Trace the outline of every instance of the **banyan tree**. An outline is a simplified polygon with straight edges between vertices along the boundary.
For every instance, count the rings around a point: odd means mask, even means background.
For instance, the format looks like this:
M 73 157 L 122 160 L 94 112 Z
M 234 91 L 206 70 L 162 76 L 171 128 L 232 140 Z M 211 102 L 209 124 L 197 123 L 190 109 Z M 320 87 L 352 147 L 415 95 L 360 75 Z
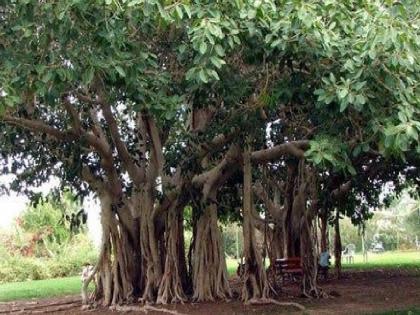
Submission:
M 362 197 L 349 198 L 351 190 L 369 191 L 354 178 L 384 176 L 382 161 L 398 161 L 402 171 L 415 166 L 419 149 L 419 96 L 416 84 L 419 74 L 418 22 L 403 14 L 408 3 L 395 10 L 394 5 L 371 0 L 355 1 L 182 1 L 138 0 L 54 1 L 8 1 L 0 6 L 0 146 L 2 173 L 14 173 L 17 179 L 8 188 L 30 194 L 32 188 L 55 176 L 82 195 L 93 194 L 101 203 L 102 243 L 95 272 L 97 276 L 96 298 L 106 306 L 137 301 L 167 303 L 228 299 L 233 297 L 226 266 L 218 217 L 227 212 L 239 220 L 243 229 L 245 266 L 242 274 L 243 288 L 239 295 L 246 302 L 271 299 L 277 292 L 262 261 L 266 254 L 273 264 L 276 258 L 301 256 L 304 273 L 301 289 L 306 296 L 319 297 L 325 295 L 317 284 L 318 218 L 324 232 L 336 208 L 370 201 Z M 184 237 L 186 206 L 192 210 L 192 241 L 188 249 Z M 266 253 L 261 252 L 256 243 L 256 229 L 266 235 Z M 321 250 L 325 249 L 325 238 L 321 238 Z

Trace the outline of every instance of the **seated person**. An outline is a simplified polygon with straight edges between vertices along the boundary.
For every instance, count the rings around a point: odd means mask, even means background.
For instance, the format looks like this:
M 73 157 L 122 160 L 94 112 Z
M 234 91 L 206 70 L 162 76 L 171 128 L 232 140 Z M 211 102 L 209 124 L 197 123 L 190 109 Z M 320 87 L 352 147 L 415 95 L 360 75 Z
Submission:
M 325 280 L 327 279 L 328 275 L 328 271 L 330 263 L 330 255 L 328 251 L 325 251 L 320 254 L 318 269 L 319 276 L 320 275 L 322 275 Z

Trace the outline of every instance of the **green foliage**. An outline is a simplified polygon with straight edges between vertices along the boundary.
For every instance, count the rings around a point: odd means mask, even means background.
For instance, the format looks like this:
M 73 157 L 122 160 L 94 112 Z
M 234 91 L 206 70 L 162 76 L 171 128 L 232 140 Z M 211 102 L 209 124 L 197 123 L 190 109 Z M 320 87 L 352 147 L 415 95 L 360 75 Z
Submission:
M 0 246 L 0 282 L 35 280 L 60 277 L 79 274 L 82 267 L 85 263 L 95 263 L 97 251 L 85 232 L 82 221 L 77 227 L 74 222 L 80 210 L 80 203 L 71 192 L 65 191 L 56 198 L 52 195 L 25 210 L 17 220 L 16 228 L 14 234 L 1 236 L 5 240 L 4 245 Z
M 325 137 L 321 136 L 311 141 L 309 149 L 305 153 L 305 155 L 309 161 L 310 161 L 321 169 L 325 169 L 332 168 L 338 171 L 343 171 L 348 173 L 352 175 L 356 175 L 356 171 L 352 165 L 348 155 L 346 146 L 335 138 Z
M 61 246 L 69 242 L 73 235 L 84 232 L 87 216 L 82 208 L 80 203 L 70 191 L 66 190 L 57 196 L 50 194 L 47 198 L 39 200 L 36 204 L 28 207 L 20 216 L 17 220 L 17 237 L 22 236 L 29 233 L 33 236 L 38 236 L 40 242 L 45 246 L 50 255 L 62 251 Z
M 394 198 L 389 207 L 380 211 L 376 211 L 373 217 L 364 223 L 366 247 L 369 250 L 374 242 L 381 242 L 386 250 L 391 250 L 416 249 L 415 240 L 420 238 L 420 217 L 418 214 L 419 204 L 417 199 L 411 199 L 406 189 L 399 198 Z M 341 229 L 342 242 L 344 246 L 351 243 L 356 245 L 357 251 L 362 251 L 361 229 L 353 225 L 350 219 L 346 218 L 340 221 Z
M 2 258 L 0 261 L 0 283 L 21 281 L 45 279 L 77 275 L 81 272 L 83 265 L 87 263 L 94 264 L 97 258 L 97 251 L 93 246 L 91 242 L 87 236 L 83 234 L 79 234 L 68 243 L 62 246 L 60 253 L 52 257 L 27 257 L 11 253 L 5 248 L 0 245 L 0 254 Z
M 241 257 L 243 249 L 243 237 L 241 228 L 235 224 L 231 224 L 223 226 L 222 234 L 223 238 L 224 252 L 227 257 L 233 257 L 237 259 Z

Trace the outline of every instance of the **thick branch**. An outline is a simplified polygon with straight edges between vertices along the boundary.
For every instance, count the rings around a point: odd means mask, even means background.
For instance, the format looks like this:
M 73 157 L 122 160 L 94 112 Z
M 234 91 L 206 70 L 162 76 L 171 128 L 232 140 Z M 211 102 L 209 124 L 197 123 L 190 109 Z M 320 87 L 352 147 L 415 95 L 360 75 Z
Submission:
M 48 125 L 42 121 L 38 120 L 33 120 L 22 118 L 20 118 L 8 115 L 5 115 L 0 119 L 4 122 L 8 124 L 27 129 L 35 132 L 44 133 L 58 140 L 65 141 L 71 141 L 76 139 L 77 137 L 73 130 L 65 131 L 60 131 L 59 129 L 52 127 Z
M 158 172 L 158 176 L 159 175 L 163 177 L 163 173 L 164 159 L 162 145 L 158 129 L 154 120 L 149 116 L 147 116 L 147 121 L 150 137 L 152 141 L 153 146 L 153 150 L 155 157 Z
M 233 172 L 237 168 L 240 157 L 240 150 L 238 146 L 234 144 L 229 149 L 225 156 L 220 163 L 211 169 L 199 175 L 195 175 L 192 181 L 193 185 L 198 187 L 203 186 L 203 198 L 207 199 L 211 191 L 213 191 L 215 187 L 223 183 Z
M 112 112 L 110 105 L 104 101 L 105 100 L 100 99 L 100 103 L 103 113 L 104 117 L 108 124 L 112 139 L 115 145 L 122 162 L 125 168 L 134 182 L 138 184 L 144 180 L 144 174 L 138 166 L 134 163 L 125 143 L 121 140 L 121 136 L 119 132 L 117 123 Z
M 304 158 L 304 150 L 308 148 L 309 144 L 309 140 L 301 140 L 299 141 L 293 141 L 277 145 L 271 148 L 257 151 L 254 151 L 251 155 L 251 160 L 254 162 L 266 162 L 275 160 L 287 154 L 293 155 L 298 158 Z

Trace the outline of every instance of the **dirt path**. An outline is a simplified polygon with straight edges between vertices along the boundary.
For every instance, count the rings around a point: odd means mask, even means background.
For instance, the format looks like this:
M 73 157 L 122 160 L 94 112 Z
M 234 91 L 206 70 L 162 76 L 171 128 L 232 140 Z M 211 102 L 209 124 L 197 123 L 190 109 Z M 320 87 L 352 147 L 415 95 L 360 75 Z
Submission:
M 278 298 L 279 302 L 295 302 L 306 306 L 306 314 L 370 314 L 385 311 L 415 308 L 420 310 L 420 274 L 405 274 L 387 271 L 387 272 L 376 271 L 374 272 L 362 272 L 346 273 L 343 279 L 337 280 L 332 280 L 322 283 L 322 288 L 327 292 L 340 296 L 317 300 L 310 300 L 297 297 L 299 293 L 298 285 L 288 285 Z M 80 297 L 74 297 L 47 299 L 35 301 L 25 301 L 5 303 L 0 303 L 0 314 L 6 314 L 11 312 L 15 314 L 40 314 L 49 313 L 65 315 L 70 314 L 96 314 L 100 315 L 117 314 L 109 309 L 99 309 L 87 311 L 81 311 Z M 258 314 L 264 315 L 285 314 L 301 314 L 296 308 L 276 305 L 245 306 L 239 301 L 228 302 L 175 305 L 170 305 L 165 308 L 183 314 L 203 315 Z M 148 311 L 149 315 L 166 314 L 162 312 Z M 126 312 L 130 314 L 144 314 L 144 312 Z M 233 285 L 238 285 L 237 281 L 233 280 Z

